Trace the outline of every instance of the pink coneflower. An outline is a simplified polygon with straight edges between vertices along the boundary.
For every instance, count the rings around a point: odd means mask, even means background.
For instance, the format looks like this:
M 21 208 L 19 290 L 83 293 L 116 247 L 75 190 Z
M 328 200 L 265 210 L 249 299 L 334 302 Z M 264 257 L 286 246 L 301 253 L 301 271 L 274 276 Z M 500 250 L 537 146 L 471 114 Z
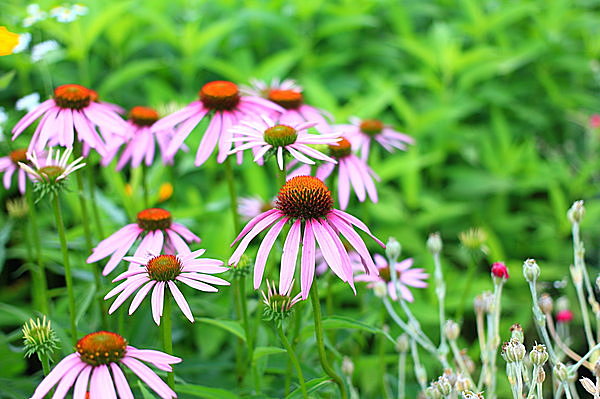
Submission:
M 171 212 L 160 208 L 149 208 L 137 213 L 137 222 L 125 226 L 101 242 L 93 249 L 93 253 L 87 258 L 87 263 L 93 263 L 110 255 L 110 259 L 103 270 L 103 275 L 109 274 L 125 256 L 140 236 L 144 236 L 135 252 L 134 257 L 140 257 L 152 253 L 172 253 L 176 251 L 181 254 L 191 252 L 186 242 L 200 242 L 200 238 L 194 234 L 182 224 L 172 222 Z
M 366 160 L 368 159 L 371 144 L 373 140 L 380 144 L 383 148 L 389 152 L 394 152 L 395 149 L 402 150 L 406 150 L 406 144 L 414 144 L 414 139 L 406 134 L 398 132 L 388 125 L 384 125 L 382 121 L 374 119 L 366 119 L 362 120 L 355 117 L 351 117 L 349 125 L 336 125 L 335 128 L 343 131 L 347 138 L 351 141 L 352 145 L 360 155 L 361 159 Z
M 218 144 L 218 151 L 217 161 L 221 164 L 225 160 L 231 147 L 232 133 L 229 128 L 246 118 L 251 119 L 261 114 L 274 112 L 279 114 L 284 110 L 278 105 L 257 96 L 241 96 L 237 85 L 228 81 L 213 81 L 204 85 L 199 93 L 199 100 L 193 102 L 183 109 L 159 120 L 151 128 L 151 132 L 159 132 L 177 126 L 176 132 L 166 151 L 166 158 L 172 157 L 183 144 L 185 140 L 193 130 L 208 113 L 214 112 L 197 150 L 195 161 L 195 166 L 200 166 L 206 161 Z
M 311 121 L 316 122 L 315 128 L 322 133 L 330 133 L 332 129 L 325 116 L 331 120 L 331 116 L 324 111 L 314 107 L 305 104 L 302 92 L 302 88 L 293 80 L 287 79 L 281 82 L 275 78 L 270 84 L 256 80 L 251 81 L 253 87 L 245 89 L 249 94 L 254 95 L 261 96 L 283 107 L 285 110 L 279 117 L 279 122 L 288 125 L 296 125 L 305 122 Z M 269 116 L 274 117 L 270 113 Z
M 422 280 L 428 278 L 428 274 L 424 273 L 425 270 L 421 268 L 412 268 L 413 264 L 413 259 L 409 258 L 396 263 L 393 268 L 397 274 L 397 282 L 396 289 L 394 289 L 390 267 L 387 260 L 379 254 L 374 255 L 375 262 L 379 271 L 379 275 L 361 273 L 355 276 L 355 281 L 369 282 L 368 287 L 371 288 L 378 283 L 386 283 L 388 294 L 393 301 L 398 300 L 397 292 L 399 292 L 401 297 L 407 301 L 411 302 L 415 299 L 408 287 L 423 288 L 427 287 L 427 283 Z
M 316 243 L 318 244 L 329 266 L 335 274 L 354 288 L 352 268 L 348 254 L 339 236 L 340 233 L 359 254 L 367 270 L 371 273 L 378 274 L 377 269 L 362 238 L 354 231 L 353 225 L 367 233 L 379 244 L 384 247 L 383 243 L 373 236 L 365 224 L 353 216 L 333 208 L 333 201 L 330 191 L 321 180 L 310 176 L 297 176 L 287 181 L 280 190 L 275 203 L 275 208 L 261 214 L 250 221 L 234 241 L 232 246 L 241 240 L 240 244 L 229 259 L 229 265 L 236 265 L 252 240 L 262 231 L 269 229 L 259 248 L 255 261 L 254 276 L 254 286 L 256 290 L 261 283 L 267 258 L 274 242 L 286 223 L 293 222 L 284 243 L 280 274 L 279 292 L 288 292 L 294 276 L 296 261 L 302 242 L 301 267 L 301 288 L 303 300 L 307 298 L 312 284 L 315 270 L 315 259 Z
M 230 154 L 249 149 L 254 150 L 254 161 L 257 161 L 270 152 L 276 156 L 280 170 L 284 169 L 284 157 L 287 153 L 300 162 L 312 165 L 316 163 L 310 157 L 326 162 L 337 163 L 334 159 L 308 146 L 311 145 L 333 145 L 340 140 L 339 134 L 325 134 L 319 135 L 306 133 L 306 129 L 315 126 L 316 122 L 303 122 L 291 125 L 277 124 L 266 115 L 262 115 L 260 119 L 244 121 L 229 130 L 238 135 L 231 140 L 236 143 L 245 143 L 232 149 Z
M 81 163 L 83 159 L 82 156 L 70 163 L 68 161 L 72 153 L 72 149 L 65 149 L 62 154 L 57 149 L 55 153 L 51 147 L 45 158 L 38 159 L 35 152 L 27 153 L 26 155 L 29 162 L 27 164 L 23 162 L 18 162 L 21 169 L 25 171 L 32 181 L 43 186 L 47 189 L 54 192 L 58 187 L 62 185 L 70 174 L 86 165 L 85 163 Z
M 172 372 L 171 364 L 181 363 L 181 359 L 159 351 L 151 350 L 141 350 L 128 345 L 126 340 L 121 336 L 115 333 L 106 331 L 99 331 L 85 336 L 76 343 L 76 352 L 69 355 L 62 359 L 37 387 L 31 399 L 43 399 L 54 386 L 58 384 L 52 399 L 64 399 L 74 384 L 73 399 L 85 399 L 89 393 L 89 399 L 100 399 L 115 398 L 134 399 L 133 393 L 122 369 L 124 367 L 129 369 L 163 399 L 177 398 L 177 394 L 146 365 L 142 361 L 150 363 L 160 370 Z
M 348 206 L 350 195 L 350 187 L 354 190 L 359 201 L 364 202 L 368 196 L 372 202 L 376 203 L 378 200 L 378 196 L 374 181 L 380 179 L 372 170 L 363 159 L 356 156 L 352 151 L 352 147 L 350 141 L 343 137 L 336 145 L 329 145 L 330 155 L 338 161 L 337 165 L 329 163 L 325 163 L 318 167 L 316 173 L 316 177 L 323 180 L 327 179 L 335 169 L 338 173 L 338 198 L 341 210 L 345 210 Z M 303 165 L 293 172 L 291 176 L 301 174 L 308 174 L 309 168 Z
M 0 173 L 4 173 L 3 182 L 4 187 L 8 190 L 11 186 L 12 177 L 16 171 L 17 172 L 18 178 L 18 188 L 20 193 L 24 195 L 26 188 L 26 172 L 19 167 L 19 162 L 27 162 L 27 149 L 18 149 L 11 151 L 6 157 L 0 157 Z
M 204 249 L 177 255 L 151 255 L 147 257 L 129 257 L 124 259 L 135 265 L 112 281 L 126 280 L 113 289 L 103 298 L 106 300 L 120 293 L 109 309 L 109 314 L 113 313 L 123 302 L 139 289 L 129 308 L 129 314 L 133 313 L 152 289 L 151 303 L 154 321 L 159 325 L 163 310 L 165 292 L 168 287 L 177 304 L 187 318 L 193 323 L 194 319 L 189 306 L 183 295 L 175 283 L 179 282 L 198 290 L 208 292 L 217 292 L 218 289 L 208 284 L 229 285 L 227 281 L 208 274 L 225 272 L 230 269 L 221 266 L 224 262 L 214 259 L 198 259 L 205 251 Z
M 84 149 L 93 148 L 102 155 L 106 155 L 107 149 L 119 144 L 122 140 L 120 136 L 125 132 L 126 125 L 117 112 L 114 106 L 94 101 L 98 95 L 92 90 L 76 84 L 61 85 L 55 89 L 53 98 L 45 101 L 33 110 L 27 113 L 14 127 L 12 131 L 14 140 L 30 125 L 37 119 L 42 117 L 31 139 L 29 149 L 43 150 L 46 145 L 72 148 L 77 132 L 77 140 L 83 143 Z
M 158 113 L 154 109 L 141 106 L 135 106 L 130 110 L 129 119 L 127 122 L 128 128 L 125 133 L 126 139 L 125 147 L 115 169 L 119 171 L 129 162 L 132 168 L 136 168 L 143 162 L 148 166 L 152 165 L 156 150 L 155 139 L 160 150 L 164 164 L 173 163 L 173 157 L 166 157 L 165 153 L 169 141 L 174 134 L 173 128 L 166 128 L 165 130 L 153 132 L 150 127 L 159 119 Z M 102 161 L 103 166 L 109 164 L 116 155 L 118 151 L 118 146 L 108 154 Z
M 258 197 L 242 197 L 238 199 L 238 213 L 242 218 L 243 220 L 248 221 L 262 213 L 268 211 L 274 207 L 273 201 L 265 201 Z

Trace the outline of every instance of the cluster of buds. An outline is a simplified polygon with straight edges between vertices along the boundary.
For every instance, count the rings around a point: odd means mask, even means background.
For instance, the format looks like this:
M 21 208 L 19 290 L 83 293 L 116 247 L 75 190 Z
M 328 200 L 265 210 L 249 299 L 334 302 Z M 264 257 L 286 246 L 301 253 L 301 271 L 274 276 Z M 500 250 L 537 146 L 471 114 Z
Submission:
M 472 380 L 460 373 L 455 375 L 451 370 L 446 369 L 443 375 L 437 378 L 437 380 L 432 382 L 424 391 L 425 397 L 429 399 L 438 399 L 450 397 L 456 397 L 457 394 L 468 392 L 468 390 L 473 388 Z
M 462 392 L 462 398 L 465 399 L 485 399 L 482 393 L 475 393 L 471 391 L 466 391 Z
M 525 358 L 526 353 L 526 349 L 522 342 L 521 342 L 516 338 L 511 338 L 511 340 L 503 343 L 501 355 L 507 363 L 511 363 L 520 362 Z

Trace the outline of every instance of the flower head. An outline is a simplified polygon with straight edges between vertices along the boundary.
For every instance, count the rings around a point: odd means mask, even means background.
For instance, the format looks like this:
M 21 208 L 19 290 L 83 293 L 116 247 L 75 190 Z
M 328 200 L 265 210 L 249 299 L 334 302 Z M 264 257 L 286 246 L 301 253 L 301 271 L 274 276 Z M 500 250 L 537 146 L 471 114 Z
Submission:
M 51 326 L 51 323 L 44 315 L 42 321 L 38 318 L 35 320 L 31 319 L 23 325 L 22 331 L 23 335 L 26 356 L 29 357 L 33 354 L 37 354 L 41 357 L 47 357 L 53 354 L 59 347 L 59 340 Z
M 352 116 L 348 125 L 336 125 L 334 129 L 343 131 L 345 136 L 352 142 L 352 145 L 363 160 L 367 160 L 372 142 L 374 141 L 380 145 L 389 152 L 394 152 L 396 149 L 401 150 L 406 150 L 408 144 L 414 144 L 414 139 L 406 134 L 395 131 L 393 128 L 376 119 L 360 119 Z
M 27 159 L 31 165 L 22 161 L 18 161 L 20 168 L 25 171 L 34 182 L 34 189 L 41 194 L 40 198 L 47 194 L 56 195 L 59 191 L 63 189 L 67 178 L 70 174 L 86 165 L 82 163 L 83 157 L 80 157 L 69 164 L 68 161 L 73 149 L 65 149 L 62 154 L 57 150 L 53 155 L 53 149 L 50 148 L 45 159 L 38 159 L 35 152 L 27 153 Z
M 241 95 L 237 85 L 228 81 L 213 81 L 204 85 L 199 92 L 199 99 L 191 103 L 183 109 L 157 121 L 150 129 L 155 132 L 176 128 L 175 133 L 166 150 L 166 158 L 173 157 L 193 130 L 207 114 L 213 115 L 201 140 L 196 154 L 195 165 L 199 166 L 205 162 L 217 146 L 218 148 L 217 162 L 221 163 L 225 160 L 231 148 L 233 133 L 230 128 L 245 119 L 255 119 L 257 114 L 270 113 L 280 114 L 283 110 L 281 107 L 271 102 L 255 96 L 247 96 Z
M 360 273 L 355 276 L 356 281 L 368 282 L 368 288 L 374 288 L 377 283 L 382 283 L 386 285 L 389 297 L 394 301 L 398 300 L 398 293 L 402 299 L 410 302 L 414 301 L 414 297 L 408 287 L 423 288 L 427 287 L 427 283 L 423 281 L 429 277 L 422 268 L 413 268 L 413 258 L 408 258 L 396 263 L 391 269 L 387 260 L 379 254 L 374 254 L 375 263 L 379 271 L 379 275 L 369 274 L 362 271 L 362 264 L 359 259 L 355 259 L 354 268 Z M 394 287 L 392 277 L 392 268 L 396 273 L 396 287 Z
M 72 148 L 75 140 L 82 142 L 85 150 L 89 151 L 89 148 L 94 148 L 102 155 L 106 155 L 107 151 L 120 144 L 127 126 L 117 112 L 115 106 L 98 101 L 97 92 L 77 84 L 69 84 L 60 86 L 55 89 L 53 98 L 45 101 L 25 115 L 13 128 L 13 140 L 37 119 L 41 117 L 30 142 L 29 149 L 42 150 L 46 145 Z
M 76 352 L 67 356 L 57 364 L 54 368 L 38 386 L 31 399 L 43 399 L 52 388 L 58 384 L 53 397 L 63 399 L 74 384 L 73 399 L 85 399 L 88 392 L 91 399 L 117 398 L 117 393 L 120 398 L 133 398 L 133 394 L 123 371 L 123 367 L 128 368 L 163 399 L 171 399 L 177 397 L 176 393 L 147 366 L 141 361 L 150 363 L 159 369 L 168 372 L 172 371 L 172 364 L 180 363 L 181 359 L 159 351 L 151 350 L 140 350 L 129 345 L 123 337 L 115 333 L 106 331 L 99 331 L 87 335 L 80 339 L 75 346 Z
M 556 321 L 559 323 L 568 323 L 572 321 L 574 316 L 572 311 L 567 309 L 565 309 L 557 312 L 556 317 Z
M 109 274 L 127 254 L 139 237 L 143 237 L 134 254 L 135 259 L 152 253 L 183 254 L 191 252 L 186 242 L 200 242 L 200 238 L 194 234 L 183 225 L 172 221 L 171 212 L 161 208 L 149 208 L 138 212 L 137 217 L 137 222 L 125 226 L 98 244 L 88 258 L 86 263 L 92 263 L 109 256 L 111 257 L 103 270 L 103 275 Z
M 32 47 L 31 56 L 31 61 L 34 63 L 44 60 L 47 56 L 59 50 L 60 46 L 58 42 L 54 40 L 46 40 L 48 41 L 41 42 L 37 44 Z
M 21 98 L 16 102 L 15 107 L 16 110 L 24 111 L 30 112 L 31 111 L 40 105 L 40 93 L 35 92 Z
M 319 144 L 334 144 L 341 139 L 337 134 L 316 135 L 307 133 L 306 129 L 315 126 L 315 122 L 306 122 L 290 125 L 276 123 L 267 116 L 262 115 L 259 121 L 244 121 L 230 130 L 238 135 L 232 141 L 238 143 L 244 143 L 231 150 L 230 154 L 249 149 L 254 151 L 254 161 L 260 160 L 266 155 L 276 155 L 279 167 L 282 171 L 284 167 L 284 157 L 287 153 L 300 162 L 312 165 L 316 163 L 310 157 L 323 161 L 336 163 L 336 160 L 308 146 Z
M 500 262 L 496 262 L 492 264 L 491 269 L 491 273 L 493 277 L 499 278 L 505 280 L 509 279 L 509 275 L 508 270 L 504 263 Z
M 163 310 L 165 292 L 168 287 L 177 304 L 190 322 L 195 322 L 188 304 L 176 283 L 181 283 L 200 291 L 215 292 L 219 290 L 208 284 L 223 285 L 229 285 L 229 282 L 209 274 L 225 272 L 229 269 L 221 266 L 224 262 L 214 259 L 199 259 L 206 250 L 199 250 L 177 255 L 150 255 L 146 257 L 129 257 L 124 259 L 134 264 L 129 270 L 115 278 L 112 282 L 126 280 L 109 292 L 104 299 L 108 299 L 119 294 L 108 311 L 110 315 L 128 298 L 136 291 L 138 291 L 129 308 L 129 314 L 133 313 L 152 289 L 152 312 L 155 323 L 159 325 Z
M 384 247 L 383 243 L 373 236 L 367 226 L 357 218 L 334 208 L 330 191 L 324 183 L 316 177 L 306 176 L 298 176 L 288 180 L 280 190 L 273 209 L 262 213 L 249 222 L 232 244 L 240 243 L 228 261 L 230 265 L 236 265 L 252 240 L 262 231 L 269 229 L 258 250 L 254 271 L 254 287 L 258 288 L 261 282 L 266 262 L 274 242 L 286 223 L 291 222 L 291 227 L 284 242 L 279 285 L 279 292 L 288 292 L 294 278 L 296 261 L 302 244 L 300 281 L 303 300 L 307 297 L 314 278 L 316 243 L 320 248 L 326 261 L 335 274 L 354 288 L 352 268 L 348 253 L 339 237 L 340 233 L 357 252 L 369 273 L 378 274 L 378 270 L 373 261 L 362 239 L 354 230 L 353 225 L 367 233 L 379 244 Z
M 26 9 L 27 15 L 22 23 L 24 27 L 29 27 L 38 22 L 43 20 L 47 18 L 47 13 L 41 10 L 39 4 L 33 3 L 28 5 Z
M 14 49 L 19 43 L 19 35 L 15 33 L 8 31 L 5 26 L 0 26 L 0 56 L 3 56 L 12 54 Z
M 293 285 L 293 281 L 292 283 L 287 291 L 282 292 L 277 290 L 274 282 L 270 282 L 267 279 L 267 295 L 263 290 L 261 292 L 265 306 L 263 312 L 263 318 L 268 321 L 274 321 L 278 326 L 290 316 L 293 312 L 293 306 L 301 300 L 301 293 L 293 297 L 290 294 Z
M 69 23 L 74 21 L 80 16 L 86 15 L 88 10 L 87 7 L 80 4 L 76 4 L 70 7 L 66 6 L 59 6 L 55 7 L 50 10 L 50 16 L 54 18 L 61 23 Z

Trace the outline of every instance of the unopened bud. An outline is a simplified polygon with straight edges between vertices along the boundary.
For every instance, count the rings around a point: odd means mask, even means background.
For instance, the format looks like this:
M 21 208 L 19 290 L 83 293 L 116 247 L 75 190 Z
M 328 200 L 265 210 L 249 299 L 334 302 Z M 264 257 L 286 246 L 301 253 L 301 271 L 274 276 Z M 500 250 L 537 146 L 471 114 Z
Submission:
M 551 314 L 553 310 L 553 301 L 550 295 L 546 293 L 542 293 L 538 301 L 538 304 L 543 313 L 547 314 Z
M 547 351 L 545 345 L 540 344 L 536 344 L 532 349 L 529 355 L 529 357 L 533 365 L 539 366 L 543 366 L 546 362 L 547 361 L 549 356 Z
M 25 198 L 19 196 L 19 198 L 7 200 L 6 207 L 9 217 L 19 219 L 26 217 L 29 211 L 29 207 L 27 202 Z
M 510 329 L 511 333 L 511 339 L 516 339 L 518 342 L 523 343 L 524 341 L 524 337 L 523 330 L 520 324 L 516 323 L 512 325 Z
M 430 234 L 428 239 L 427 242 L 427 247 L 430 252 L 434 254 L 439 254 L 441 251 L 443 246 L 441 238 L 439 233 L 435 231 L 435 233 Z
M 492 277 L 498 278 L 499 279 L 506 280 L 510 277 L 509 276 L 508 270 L 505 264 L 501 262 L 494 262 L 491 267 L 491 271 Z
M 460 328 L 458 324 L 452 320 L 447 320 L 444 327 L 444 332 L 446 336 L 449 340 L 453 341 L 457 339 L 460 333 Z
M 38 319 L 35 320 L 31 319 L 23 325 L 22 330 L 25 349 L 25 355 L 28 357 L 35 353 L 41 357 L 50 357 L 59 347 L 59 340 L 51 326 L 51 323 L 44 315 L 42 320 Z
M 396 262 L 399 257 L 401 253 L 401 245 L 394 237 L 390 237 L 387 242 L 386 245 L 386 255 L 388 259 L 390 264 L 392 264 L 396 263 Z
M 571 223 L 575 224 L 576 223 L 580 223 L 585 213 L 584 201 L 582 200 L 577 200 L 579 201 L 575 201 L 567 213 L 567 216 Z
M 405 353 L 409 350 L 409 340 L 407 334 L 403 333 L 403 334 L 399 335 L 396 341 L 396 349 L 398 352 Z
M 477 314 L 482 313 L 485 311 L 486 307 L 486 304 L 483 295 L 477 295 L 474 300 L 474 307 L 475 311 Z
M 503 344 L 502 351 L 502 356 L 507 363 L 519 362 L 523 360 L 526 354 L 526 350 L 524 345 L 515 339 L 511 339 L 510 341 Z
M 594 383 L 589 378 L 585 377 L 579 380 L 581 384 L 587 392 L 591 394 L 596 396 L 599 392 L 598 389 Z
M 569 310 L 562 310 L 558 312 L 557 311 L 556 318 L 557 323 L 568 323 L 572 321 L 574 316 L 573 317 L 573 312 Z
M 450 394 L 452 390 L 452 386 L 447 378 L 443 376 L 442 376 L 438 378 L 436 387 L 439 393 L 444 397 Z
M 432 385 L 426 388 L 425 391 L 425 397 L 428 399 L 440 399 L 443 397 L 442 396 L 437 389 L 437 387 L 432 384 Z
M 253 264 L 252 260 L 245 254 L 241 256 L 240 260 L 235 267 L 231 267 L 230 270 L 232 271 L 234 279 L 235 278 L 239 278 L 247 275 L 251 272 Z
M 470 379 L 466 377 L 461 374 L 460 373 L 457 377 L 455 384 L 455 387 L 458 392 L 460 392 L 468 390 L 472 388 L 472 384 Z
M 388 292 L 388 288 L 386 283 L 382 281 L 379 281 L 374 283 L 373 290 L 374 294 L 379 298 L 384 298 L 386 297 Z
M 536 377 L 538 383 L 542 384 L 545 380 L 546 376 L 546 374 L 542 366 L 541 368 L 538 368 L 538 373 Z
M 562 382 L 568 381 L 568 370 L 566 366 L 562 363 L 558 362 L 554 367 L 553 371 L 558 380 Z
M 354 364 L 350 358 L 346 356 L 344 356 L 342 364 L 342 372 L 347 376 L 352 376 L 354 372 Z
M 540 274 L 540 269 L 535 259 L 528 259 L 524 262 L 523 267 L 523 274 L 525 278 L 528 282 L 535 282 L 538 278 Z

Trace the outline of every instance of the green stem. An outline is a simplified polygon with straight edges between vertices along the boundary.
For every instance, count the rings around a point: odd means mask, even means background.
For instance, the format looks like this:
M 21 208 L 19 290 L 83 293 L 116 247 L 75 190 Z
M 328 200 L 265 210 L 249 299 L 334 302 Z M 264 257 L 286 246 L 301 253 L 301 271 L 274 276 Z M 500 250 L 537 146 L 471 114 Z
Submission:
M 398 361 L 398 399 L 405 399 L 406 395 L 405 394 L 406 372 L 406 359 L 407 355 L 405 351 L 400 353 Z
M 47 282 L 44 263 L 42 257 L 42 253 L 40 241 L 39 230 L 37 222 L 37 213 L 32 194 L 33 187 L 29 186 L 26 191 L 26 198 L 29 209 L 29 219 L 31 238 L 33 245 L 34 267 L 34 271 L 32 274 L 33 285 L 35 288 L 35 303 L 42 314 L 49 315 L 49 299 L 47 290 Z
M 147 173 L 147 167 L 145 163 L 142 163 L 141 167 L 142 175 L 142 184 L 143 190 L 144 206 L 145 208 L 149 208 L 150 204 L 149 199 L 148 178 Z
M 165 353 L 172 355 L 173 353 L 172 332 L 171 309 L 171 303 L 169 295 L 165 295 L 164 300 L 163 316 L 161 321 L 162 327 L 163 342 L 163 346 Z M 167 382 L 170 388 L 174 390 L 174 371 L 167 373 Z
M 44 376 L 47 376 L 50 372 L 50 370 L 49 359 L 47 355 L 42 355 L 38 353 L 38 357 L 42 365 Z
M 97 205 L 95 189 L 96 185 L 95 178 L 95 173 L 89 167 L 87 171 L 88 176 L 89 194 L 92 206 L 92 211 L 96 228 L 96 232 L 98 237 L 102 239 L 105 237 L 103 229 L 103 225 L 98 206 Z
M 283 345 L 287 351 L 289 357 L 297 373 L 300 386 L 302 393 L 303 398 L 308 399 L 308 395 L 303 376 L 302 370 L 298 359 L 293 348 L 286 337 L 281 326 L 281 324 L 277 329 L 280 339 Z
M 320 305 L 317 282 L 315 280 L 312 285 L 312 289 L 310 291 L 310 296 L 312 305 L 316 340 L 320 360 L 322 367 L 326 374 L 330 376 L 333 381 L 338 385 L 342 399 L 347 399 L 347 395 L 346 388 L 341 378 L 330 365 L 328 361 L 325 349 L 323 335 L 323 331 Z
M 58 195 L 54 195 L 52 202 L 60 241 L 63 260 L 63 264 L 65 271 L 65 275 L 68 297 L 70 320 L 71 335 L 74 342 L 77 340 L 78 335 L 76 325 L 76 315 L 75 298 L 73 289 L 72 272 L 70 264 L 67 242 L 61 208 Z
M 233 224 L 235 235 L 237 235 L 240 230 L 240 224 L 239 217 L 237 209 L 237 202 L 238 204 L 237 196 L 237 192 L 235 186 L 234 173 L 233 168 L 231 164 L 231 158 L 233 157 L 228 157 L 225 162 L 225 167 L 226 177 L 230 198 L 230 207 L 232 215 Z

